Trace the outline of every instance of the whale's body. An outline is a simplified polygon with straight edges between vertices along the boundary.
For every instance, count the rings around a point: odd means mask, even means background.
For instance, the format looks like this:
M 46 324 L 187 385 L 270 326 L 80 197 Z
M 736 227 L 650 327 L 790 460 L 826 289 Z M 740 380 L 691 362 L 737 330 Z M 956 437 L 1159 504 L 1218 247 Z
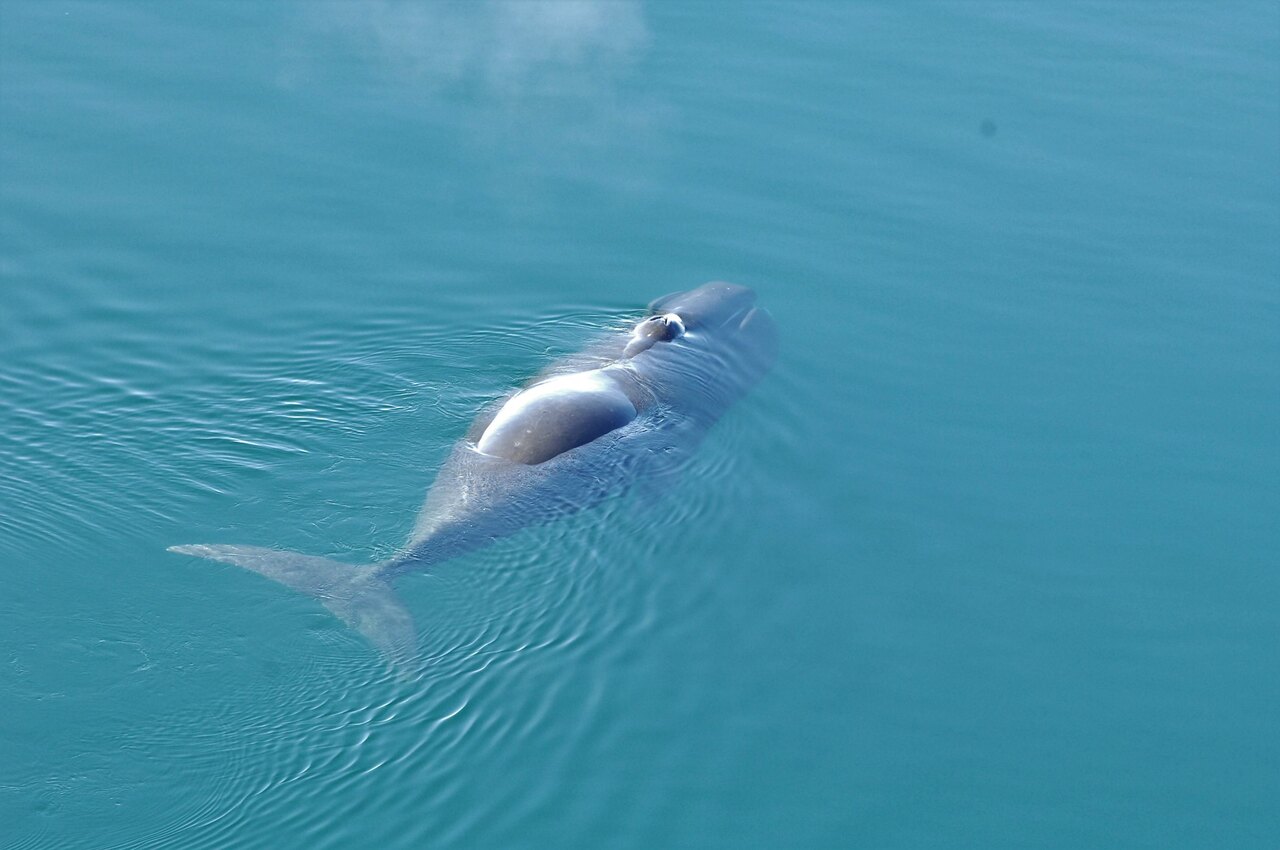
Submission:
M 389 560 L 363 568 L 313 556 L 251 546 L 201 544 L 170 547 L 174 551 L 240 565 L 314 596 L 395 662 L 407 662 L 416 652 L 416 633 L 411 617 L 392 593 L 390 580 L 481 547 L 521 529 L 587 508 L 624 491 L 639 479 L 659 483 L 678 473 L 683 463 L 719 417 L 771 367 L 777 340 L 772 320 L 755 302 L 755 292 L 745 287 L 719 282 L 661 298 L 649 305 L 651 314 L 628 333 L 614 334 L 553 365 L 521 389 L 483 410 L 441 466 L 406 544 Z

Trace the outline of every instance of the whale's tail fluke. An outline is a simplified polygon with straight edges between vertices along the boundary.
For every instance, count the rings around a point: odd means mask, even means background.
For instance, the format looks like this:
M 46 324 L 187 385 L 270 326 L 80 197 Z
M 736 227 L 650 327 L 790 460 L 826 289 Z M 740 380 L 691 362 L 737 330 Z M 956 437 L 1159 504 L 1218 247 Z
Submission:
M 239 566 L 258 573 L 317 599 L 339 618 L 357 631 L 379 650 L 392 666 L 403 672 L 417 656 L 417 639 L 415 626 L 409 613 L 395 596 L 389 584 L 372 567 L 358 567 L 325 558 L 254 546 L 194 544 L 169 547 L 169 551 L 206 558 Z

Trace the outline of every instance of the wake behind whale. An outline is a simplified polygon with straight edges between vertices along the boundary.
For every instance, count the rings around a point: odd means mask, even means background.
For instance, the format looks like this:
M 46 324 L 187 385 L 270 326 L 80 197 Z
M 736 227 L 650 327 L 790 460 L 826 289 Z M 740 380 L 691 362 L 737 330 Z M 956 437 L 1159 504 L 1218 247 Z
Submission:
M 770 369 L 776 350 L 776 333 L 772 319 L 756 302 L 755 292 L 745 286 L 716 282 L 655 300 L 630 332 L 614 334 L 559 362 L 481 413 L 441 467 L 406 543 L 391 559 L 360 567 L 310 555 L 244 545 L 194 544 L 169 547 L 172 551 L 239 565 L 314 597 L 373 644 L 393 665 L 404 665 L 417 655 L 417 633 L 411 616 L 392 591 L 392 579 L 478 548 L 521 529 L 590 507 L 641 481 L 659 482 L 678 474 L 689 454 L 723 413 Z

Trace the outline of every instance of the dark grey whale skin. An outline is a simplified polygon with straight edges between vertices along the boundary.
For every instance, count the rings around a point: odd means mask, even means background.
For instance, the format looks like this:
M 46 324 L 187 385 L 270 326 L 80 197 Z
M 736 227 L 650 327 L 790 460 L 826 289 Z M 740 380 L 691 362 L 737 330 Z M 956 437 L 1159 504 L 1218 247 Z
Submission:
M 416 657 L 416 632 L 411 617 L 391 591 L 390 580 L 487 545 L 493 540 L 589 507 L 619 494 L 640 480 L 658 484 L 649 491 L 663 490 L 662 482 L 675 475 L 715 422 L 770 369 L 776 353 L 776 329 L 770 316 L 756 303 L 756 292 L 744 286 L 715 282 L 655 300 L 649 307 L 649 315 L 677 314 L 686 326 L 683 336 L 653 343 L 626 357 L 623 353 L 636 348 L 631 332 L 613 334 L 554 364 L 527 384 L 526 388 L 553 377 L 605 367 L 635 407 L 635 418 L 596 437 L 602 426 L 590 416 L 555 410 L 539 419 L 536 429 L 549 440 L 575 446 L 538 463 L 525 463 L 479 452 L 480 437 L 514 392 L 485 409 L 453 449 L 436 476 L 410 536 L 398 553 L 382 563 L 361 567 L 312 556 L 252 546 L 199 544 L 170 547 L 172 551 L 235 564 L 262 574 L 315 597 L 377 647 L 393 666 L 402 668 Z

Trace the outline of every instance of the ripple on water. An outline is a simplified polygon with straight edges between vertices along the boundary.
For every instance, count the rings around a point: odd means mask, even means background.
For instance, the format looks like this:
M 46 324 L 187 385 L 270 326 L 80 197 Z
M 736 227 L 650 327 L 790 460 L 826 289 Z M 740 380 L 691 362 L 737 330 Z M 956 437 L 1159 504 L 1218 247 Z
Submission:
M 400 795 L 393 803 L 440 814 L 463 792 L 470 763 L 498 760 L 513 747 L 541 754 L 548 771 L 565 770 L 580 748 L 615 735 L 598 709 L 610 677 L 637 648 L 714 601 L 718 571 L 690 557 L 688 540 L 769 483 L 734 450 L 747 429 L 765 429 L 784 442 L 794 409 L 748 403 L 732 412 L 662 490 L 638 491 L 397 582 L 418 623 L 424 654 L 408 677 L 390 672 L 363 643 L 316 605 L 234 570 L 185 565 L 171 581 L 203 581 L 199 594 L 215 586 L 255 601 L 235 628 L 263 629 L 259 638 L 215 631 L 174 651 L 187 659 L 189 676 L 228 677 L 216 697 L 164 715 L 115 725 L 118 751 L 182 785 L 171 820 L 117 845 L 181 843 L 190 847 L 227 846 L 256 817 L 333 844 L 367 802 L 355 791 L 373 782 Z M 436 464 L 479 408 L 596 334 L 623 326 L 616 313 L 578 309 L 494 326 L 409 328 L 383 319 L 356 321 L 339 335 L 315 331 L 294 340 L 194 338 L 170 358 L 154 339 L 122 337 L 118 351 L 72 366 L 37 355 L 0 373 L 0 414 L 10 425 L 0 437 L 0 528 L 29 559 L 67 535 L 157 547 L 188 539 L 228 539 L 373 561 L 403 539 Z M 485 798 L 469 797 L 465 817 L 423 819 L 423 839 L 471 835 L 482 825 L 516 824 L 546 799 L 508 785 Z M 772 375 L 771 398 L 795 396 L 784 375 Z M 306 799 L 328 801 L 321 818 Z M 174 539 L 154 540 L 157 526 Z

